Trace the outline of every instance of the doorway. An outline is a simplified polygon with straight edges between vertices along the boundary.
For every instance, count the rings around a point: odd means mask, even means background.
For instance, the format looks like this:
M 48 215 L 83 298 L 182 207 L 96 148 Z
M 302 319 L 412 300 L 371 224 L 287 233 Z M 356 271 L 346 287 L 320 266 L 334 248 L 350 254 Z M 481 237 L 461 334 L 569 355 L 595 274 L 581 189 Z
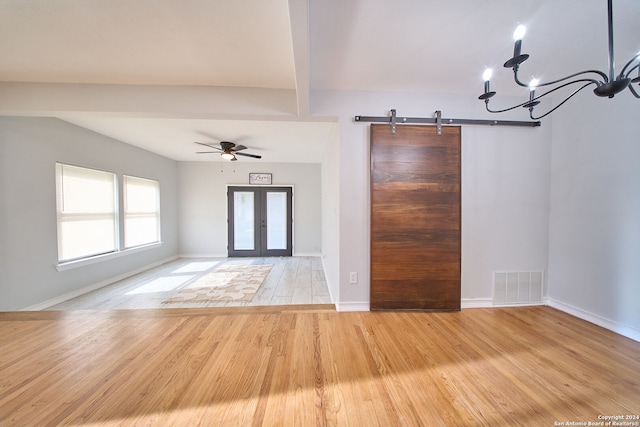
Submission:
M 292 256 L 292 187 L 228 187 L 228 257 L 253 257 Z

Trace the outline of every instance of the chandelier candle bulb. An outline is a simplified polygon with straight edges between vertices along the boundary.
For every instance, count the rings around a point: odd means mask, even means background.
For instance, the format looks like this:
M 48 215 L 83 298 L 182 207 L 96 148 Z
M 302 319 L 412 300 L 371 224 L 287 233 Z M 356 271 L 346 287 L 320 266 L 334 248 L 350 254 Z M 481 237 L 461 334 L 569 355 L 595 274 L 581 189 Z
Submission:
M 487 103 L 489 99 L 490 98 L 495 95 L 495 92 L 490 91 L 490 81 L 492 74 L 492 69 L 488 68 L 486 68 L 483 74 L 484 86 L 484 93 L 478 97 L 480 98 L 478 99 L 485 100 Z
M 513 57 L 515 58 L 521 55 L 521 52 L 522 40 L 526 31 L 526 27 L 523 25 L 519 25 L 515 30 L 513 34 L 514 42 L 515 40 L 514 49 L 514 53 Z
M 530 81 L 529 85 L 530 93 L 530 101 L 533 101 L 535 97 L 535 92 L 536 88 L 539 83 L 539 80 L 534 78 Z
M 488 68 L 484 71 L 483 75 L 484 85 L 484 92 L 485 94 L 489 93 L 490 89 L 490 80 L 492 76 L 492 69 Z

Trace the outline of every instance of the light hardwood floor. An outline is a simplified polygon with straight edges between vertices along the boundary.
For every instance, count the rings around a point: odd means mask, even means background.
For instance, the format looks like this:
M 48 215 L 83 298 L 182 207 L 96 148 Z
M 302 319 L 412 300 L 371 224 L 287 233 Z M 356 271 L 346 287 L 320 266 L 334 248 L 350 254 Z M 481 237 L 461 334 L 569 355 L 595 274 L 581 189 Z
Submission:
M 469 309 L 451 313 L 391 312 L 336 312 L 331 306 L 302 306 L 86 311 L 51 311 L 0 313 L 0 426 L 248 426 L 470 426 L 553 426 L 569 422 L 599 422 L 601 416 L 623 415 L 633 417 L 640 414 L 640 344 L 548 307 Z
M 275 257 L 271 258 L 183 258 L 168 263 L 48 308 L 48 310 L 119 309 L 165 308 L 183 308 L 304 304 L 330 304 L 331 300 L 323 270 L 322 263 L 319 257 Z M 227 302 L 162 304 L 166 299 L 174 295 L 181 289 L 206 274 L 224 264 L 272 264 L 271 270 L 251 302 Z

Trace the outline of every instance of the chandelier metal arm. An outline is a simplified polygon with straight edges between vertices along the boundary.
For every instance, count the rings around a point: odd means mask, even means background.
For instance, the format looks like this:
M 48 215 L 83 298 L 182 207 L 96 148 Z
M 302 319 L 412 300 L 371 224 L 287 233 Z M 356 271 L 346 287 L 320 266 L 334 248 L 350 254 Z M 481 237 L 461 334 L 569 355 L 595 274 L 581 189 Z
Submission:
M 528 84 L 526 83 L 521 82 L 518 77 L 519 64 L 515 64 L 513 68 L 514 80 L 517 85 L 524 87 L 528 87 Z
M 485 102 L 485 106 L 487 111 L 493 113 L 500 113 L 505 112 L 516 109 L 520 107 L 524 107 L 525 105 L 529 103 L 529 101 L 516 105 L 512 107 L 500 110 L 493 110 L 489 108 L 489 98 L 488 98 L 484 100 Z
M 585 81 L 589 81 L 596 84 L 608 83 L 609 79 L 606 74 L 600 71 L 596 70 L 587 70 L 578 72 L 556 80 L 547 82 L 538 83 L 535 87 L 540 87 L 552 85 L 563 82 L 569 79 L 583 75 L 592 73 L 593 74 L 598 74 L 603 80 L 602 82 L 594 79 L 585 79 L 577 80 L 574 82 Z M 530 86 L 520 81 L 517 74 L 518 70 L 517 67 L 514 67 L 514 76 L 515 82 L 519 85 L 525 87 Z
M 533 108 L 530 108 L 530 118 L 533 120 L 537 120 L 545 117 L 553 112 L 560 107 L 575 95 L 579 92 L 594 83 L 590 81 L 589 82 L 577 89 L 573 92 L 565 99 L 555 107 L 549 111 L 544 114 L 537 117 L 533 117 Z M 538 99 L 556 90 L 574 83 L 580 82 L 579 81 L 570 82 L 566 84 L 552 90 L 544 94 L 537 98 Z
M 640 53 L 639 53 L 630 59 L 625 65 L 622 69 L 618 78 L 628 78 L 629 76 L 634 70 L 639 68 L 640 66 Z M 625 74 L 626 69 L 634 63 L 635 61 L 639 61 L 635 66 L 634 66 Z
M 548 112 L 538 118 L 542 118 L 554 111 L 583 89 L 593 84 L 598 84 L 598 82 L 591 79 L 580 79 L 565 83 L 527 101 L 509 108 L 498 110 L 493 110 L 489 108 L 489 102 L 490 98 L 486 98 L 485 101 L 486 110 L 492 113 L 500 113 L 523 107 L 529 107 L 530 111 L 530 117 L 534 120 L 539 119 L 532 117 L 533 106 L 537 105 L 540 99 L 556 91 L 577 83 L 587 83 L 585 84 L 573 92 L 564 100 L 558 105 Z
M 636 98 L 640 98 L 640 94 L 634 89 L 632 85 L 629 85 L 629 88 L 632 93 Z

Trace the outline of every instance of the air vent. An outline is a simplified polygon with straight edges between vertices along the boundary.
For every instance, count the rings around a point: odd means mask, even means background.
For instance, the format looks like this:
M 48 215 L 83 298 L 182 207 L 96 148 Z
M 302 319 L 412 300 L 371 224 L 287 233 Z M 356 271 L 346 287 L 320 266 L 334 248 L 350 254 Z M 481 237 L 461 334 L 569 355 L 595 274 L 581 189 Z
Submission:
M 542 304 L 543 276 L 543 271 L 526 272 L 506 271 L 493 273 L 493 305 Z

